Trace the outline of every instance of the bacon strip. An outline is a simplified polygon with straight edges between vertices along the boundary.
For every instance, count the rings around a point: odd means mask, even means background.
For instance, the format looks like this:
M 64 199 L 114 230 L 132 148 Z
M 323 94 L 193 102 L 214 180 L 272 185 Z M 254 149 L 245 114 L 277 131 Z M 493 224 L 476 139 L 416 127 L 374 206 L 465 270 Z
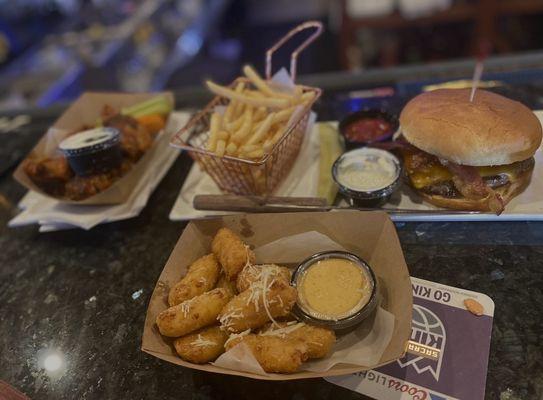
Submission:
M 381 142 L 373 143 L 369 146 L 391 151 L 396 150 L 413 153 L 410 160 L 409 168 L 412 172 L 417 170 L 421 170 L 435 163 L 440 163 L 450 171 L 453 175 L 452 179 L 455 187 L 463 196 L 469 199 L 486 199 L 490 209 L 498 215 L 503 212 L 505 205 L 503 200 L 500 195 L 496 192 L 484 181 L 475 167 L 462 165 L 457 164 L 446 160 L 442 160 L 413 146 L 402 137 L 397 140 L 389 142 Z
M 502 213 L 505 207 L 504 202 L 500 195 L 491 188 L 484 182 L 476 168 L 471 166 L 460 165 L 446 160 L 440 160 L 441 164 L 445 166 L 453 175 L 453 181 L 455 186 L 462 195 L 469 199 L 487 199 L 490 209 L 498 215 Z

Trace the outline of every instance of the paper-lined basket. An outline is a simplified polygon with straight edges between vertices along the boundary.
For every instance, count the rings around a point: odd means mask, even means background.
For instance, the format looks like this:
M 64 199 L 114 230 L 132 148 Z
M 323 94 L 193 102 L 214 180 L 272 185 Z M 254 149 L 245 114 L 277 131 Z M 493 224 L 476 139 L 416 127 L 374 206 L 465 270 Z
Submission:
M 29 156 L 46 157 L 54 155 L 58 152 L 58 144 L 68 135 L 80 129 L 84 126 L 93 126 L 100 116 L 103 106 L 108 105 L 117 110 L 142 102 L 158 95 L 162 95 L 171 103 L 173 109 L 174 99 L 172 92 L 152 93 L 118 93 L 96 92 L 86 92 L 79 97 L 59 118 L 34 147 Z M 87 205 L 118 204 L 125 202 L 143 175 L 142 173 L 152 159 L 157 147 L 155 138 L 155 143 L 128 172 L 104 191 L 80 201 L 76 201 L 65 198 L 54 197 L 45 192 L 32 181 L 25 172 L 22 163 L 14 171 L 13 177 L 26 188 L 63 203 Z
M 381 212 L 367 212 L 346 211 L 341 212 L 233 215 L 219 218 L 193 221 L 188 224 L 172 252 L 161 274 L 153 292 L 147 311 L 142 343 L 142 350 L 159 358 L 181 366 L 211 372 L 268 380 L 288 380 L 342 375 L 372 369 L 402 357 L 411 331 L 412 293 L 409 274 L 394 226 L 386 214 Z M 228 369 L 209 364 L 199 365 L 184 361 L 176 355 L 170 339 L 161 336 L 155 323 L 157 315 L 168 307 L 167 300 L 169 289 L 184 276 L 189 265 L 198 258 L 210 252 L 211 240 L 220 227 L 227 227 L 238 233 L 244 241 L 254 247 L 259 247 L 285 237 L 314 231 L 323 234 L 346 249 L 360 256 L 368 262 L 373 269 L 377 277 L 381 299 L 381 307 L 394 316 L 394 326 L 391 339 L 376 364 L 368 365 L 337 364 L 322 372 L 314 372 L 302 370 L 292 374 L 259 374 Z

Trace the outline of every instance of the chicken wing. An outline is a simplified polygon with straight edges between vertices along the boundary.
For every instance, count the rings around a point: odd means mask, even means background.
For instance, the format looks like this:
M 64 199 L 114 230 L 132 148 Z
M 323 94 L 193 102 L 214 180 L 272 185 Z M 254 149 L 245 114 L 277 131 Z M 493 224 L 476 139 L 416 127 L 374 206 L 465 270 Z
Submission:
M 45 158 L 38 160 L 30 158 L 25 161 L 23 167 L 24 171 L 34 183 L 46 192 L 56 196 L 62 196 L 64 192 L 64 185 L 73 177 L 73 172 L 68 163 L 65 157 L 56 157 L 54 158 Z

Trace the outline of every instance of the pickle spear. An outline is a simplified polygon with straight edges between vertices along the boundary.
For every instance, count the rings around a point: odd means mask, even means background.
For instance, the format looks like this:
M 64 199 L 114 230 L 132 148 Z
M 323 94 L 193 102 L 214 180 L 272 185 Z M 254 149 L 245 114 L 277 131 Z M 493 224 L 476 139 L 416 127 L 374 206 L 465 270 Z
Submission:
M 343 143 L 337 129 L 331 125 L 326 123 L 321 123 L 319 126 L 320 152 L 319 173 L 317 196 L 326 199 L 328 204 L 332 205 L 336 197 L 338 188 L 332 177 L 332 166 L 334 162 L 344 151 Z

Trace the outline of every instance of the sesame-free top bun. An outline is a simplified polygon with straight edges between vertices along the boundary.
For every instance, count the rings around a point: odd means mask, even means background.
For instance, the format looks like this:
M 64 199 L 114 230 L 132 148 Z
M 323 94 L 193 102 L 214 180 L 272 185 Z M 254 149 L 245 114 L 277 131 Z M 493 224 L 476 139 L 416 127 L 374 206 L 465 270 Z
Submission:
M 408 142 L 426 152 L 458 164 L 476 166 L 487 166 L 509 164 L 531 158 L 540 145 L 542 138 L 542 128 L 538 119 L 530 109 L 518 102 L 488 91 L 477 89 L 473 102 L 469 101 L 471 89 L 440 89 L 421 94 L 410 100 L 401 113 L 400 120 L 403 135 Z

